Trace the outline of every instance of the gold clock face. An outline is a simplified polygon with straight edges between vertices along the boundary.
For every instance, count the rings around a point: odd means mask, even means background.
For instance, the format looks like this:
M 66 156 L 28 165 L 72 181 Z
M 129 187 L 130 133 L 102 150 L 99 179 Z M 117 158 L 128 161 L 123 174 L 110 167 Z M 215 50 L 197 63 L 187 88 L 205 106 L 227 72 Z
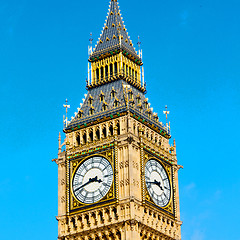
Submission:
M 86 160 L 79 166 L 74 174 L 72 182 L 72 186 L 73 192 L 75 196 L 80 202 L 88 204 L 94 203 L 102 199 L 108 192 L 112 184 L 113 180 L 113 170 L 110 162 L 106 159 L 100 156 L 95 156 Z
M 148 192 L 152 199 L 154 203 L 161 207 L 165 207 L 169 202 L 171 197 L 171 191 L 170 182 L 167 174 L 165 169 L 164 168 L 157 160 L 153 159 L 151 159 L 146 163 L 145 170 L 145 179 L 146 185 Z

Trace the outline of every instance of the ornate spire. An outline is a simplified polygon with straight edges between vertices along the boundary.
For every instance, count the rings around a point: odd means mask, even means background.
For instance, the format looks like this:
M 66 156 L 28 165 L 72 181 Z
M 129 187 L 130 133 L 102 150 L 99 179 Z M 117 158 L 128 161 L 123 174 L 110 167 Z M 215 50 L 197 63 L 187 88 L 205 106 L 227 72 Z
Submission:
M 103 57 L 114 53 L 118 53 L 120 51 L 125 51 L 135 59 L 141 64 L 141 60 L 133 46 L 132 42 L 129 37 L 125 26 L 122 18 L 120 12 L 117 0 L 111 0 L 110 4 L 109 11 L 102 33 L 96 46 L 93 52 L 90 56 L 89 61 L 93 61 Z

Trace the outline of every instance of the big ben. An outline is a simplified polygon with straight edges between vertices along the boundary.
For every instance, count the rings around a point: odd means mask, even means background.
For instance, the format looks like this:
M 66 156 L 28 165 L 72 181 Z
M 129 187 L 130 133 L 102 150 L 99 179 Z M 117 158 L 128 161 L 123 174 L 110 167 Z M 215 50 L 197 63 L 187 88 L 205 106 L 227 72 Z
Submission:
M 65 136 L 63 144 L 59 135 L 59 145 L 58 158 L 54 160 L 58 165 L 58 240 L 111 240 L 115 239 L 122 240 L 161 240 L 165 239 L 174 240 L 181 240 L 181 228 L 178 183 L 178 174 L 179 166 L 177 162 L 175 141 L 173 145 L 168 142 L 171 137 L 169 125 L 164 125 L 150 107 L 149 101 L 146 97 L 146 88 L 141 51 L 136 51 L 128 34 L 122 18 L 117 0 L 111 0 L 107 17 L 102 33 L 94 49 L 89 48 L 89 70 L 86 85 L 88 92 L 73 118 L 69 122 L 66 118 L 64 130 Z

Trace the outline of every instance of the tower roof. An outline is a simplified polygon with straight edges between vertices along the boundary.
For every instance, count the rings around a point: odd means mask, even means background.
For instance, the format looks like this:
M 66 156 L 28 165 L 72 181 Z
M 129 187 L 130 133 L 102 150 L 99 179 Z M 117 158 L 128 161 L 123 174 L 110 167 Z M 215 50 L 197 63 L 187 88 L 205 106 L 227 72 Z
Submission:
M 141 60 L 133 46 L 132 42 L 129 37 L 121 15 L 117 0 L 111 0 L 108 15 L 102 32 L 95 48 L 90 56 L 90 61 L 93 61 L 95 58 L 108 53 L 119 50 L 128 52 L 128 54 L 132 55 L 132 57 L 136 59 L 141 61 Z
M 96 122 L 98 123 L 113 118 L 114 115 L 120 116 L 125 114 L 129 111 L 135 119 L 144 123 L 156 130 L 160 132 L 160 134 L 170 139 L 170 133 L 169 129 L 162 124 L 159 120 L 156 114 L 152 112 L 152 110 L 144 93 L 140 91 L 136 88 L 127 83 L 123 80 L 119 80 L 117 81 L 108 83 L 95 88 L 89 90 L 87 95 L 80 107 L 73 118 L 68 124 L 64 130 L 65 132 L 69 132 L 92 125 Z M 107 105 L 107 109 L 103 109 L 103 105 Z M 100 101 L 100 96 L 103 96 L 102 101 Z M 114 96 L 111 94 L 114 90 Z

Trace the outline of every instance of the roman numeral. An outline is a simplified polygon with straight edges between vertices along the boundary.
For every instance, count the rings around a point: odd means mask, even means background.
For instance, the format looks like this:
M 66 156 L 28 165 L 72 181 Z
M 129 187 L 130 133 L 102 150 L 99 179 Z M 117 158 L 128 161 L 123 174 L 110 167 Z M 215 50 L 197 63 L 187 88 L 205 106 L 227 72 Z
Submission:
M 105 187 L 106 186 L 110 187 L 111 186 L 104 182 L 102 183 Z
M 104 175 L 104 177 L 108 177 L 114 175 L 112 174 L 107 174 L 109 175 Z

